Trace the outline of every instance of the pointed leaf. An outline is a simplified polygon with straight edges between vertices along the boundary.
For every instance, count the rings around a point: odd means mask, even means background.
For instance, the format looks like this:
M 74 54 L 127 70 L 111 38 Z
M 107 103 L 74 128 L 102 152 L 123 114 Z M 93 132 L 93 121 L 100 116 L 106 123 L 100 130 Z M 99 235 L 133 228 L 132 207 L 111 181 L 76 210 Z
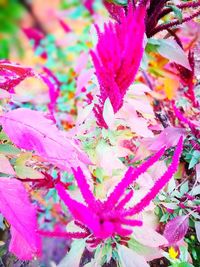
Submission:
M 12 166 L 7 158 L 8 157 L 4 157 L 6 156 L 0 154 L 0 173 L 10 174 L 11 175 L 15 175 L 15 172 Z
M 149 266 L 143 257 L 139 255 L 135 252 L 129 248 L 126 248 L 128 247 L 122 245 L 118 245 L 118 254 L 120 259 L 121 265 L 123 267 L 149 267 Z
M 187 232 L 189 225 L 189 221 L 188 216 L 178 216 L 174 218 L 166 224 L 164 232 L 164 236 L 165 236 L 169 243 L 170 244 L 175 244 L 179 241 L 184 238 L 184 237 Z
M 160 54 L 164 57 L 188 69 L 189 70 L 191 70 L 190 64 L 188 60 L 188 58 L 184 51 L 176 42 L 177 41 L 172 40 L 160 39 L 159 42 L 160 44 L 158 48 L 157 49 Z
M 85 248 L 85 240 L 76 240 L 71 244 L 71 248 L 67 255 L 66 255 L 58 265 L 58 267 L 67 267 L 67 266 L 79 267 L 80 265 L 80 261 Z
M 195 228 L 198 241 L 200 242 L 200 221 L 196 221 L 195 224 Z
M 31 110 L 23 108 L 20 108 L 9 112 L 3 115 L 0 119 L 0 121 L 6 134 L 7 134 L 13 143 L 19 147 L 28 150 L 34 150 L 36 154 L 42 157 L 48 161 L 63 169 L 68 169 L 72 166 L 73 167 L 79 166 L 83 162 L 88 164 L 90 162 L 88 158 L 81 150 L 72 138 L 71 138 L 64 132 L 58 130 L 51 120 L 44 116 L 44 114 L 38 111 Z
M 144 225 L 141 227 L 136 227 L 133 232 L 132 236 L 139 242 L 144 245 L 147 246 L 154 248 L 168 244 L 168 242 L 165 237 L 160 234 L 154 230 L 149 227 L 149 226 Z M 145 236 L 144 234 L 145 232 Z
M 108 97 L 105 101 L 103 111 L 103 116 L 104 120 L 106 123 L 109 129 L 113 129 L 114 125 L 114 119 L 115 119 L 114 115 L 114 111 L 109 98 Z
M 20 157 L 16 159 L 15 166 L 14 166 L 16 173 L 19 178 L 28 178 L 32 179 L 36 178 L 38 179 L 43 178 L 43 176 L 39 171 L 32 169 L 34 168 L 28 167 L 26 165 L 26 161 L 31 159 L 32 155 L 31 153 L 24 153 L 20 155 Z
M 19 259 L 24 260 L 30 260 L 35 256 L 39 256 L 41 252 L 41 243 L 40 238 L 37 233 L 37 229 L 36 210 L 30 202 L 26 191 L 22 183 L 15 179 L 4 178 L 0 178 L 0 210 L 3 215 L 11 225 L 11 240 L 9 250 L 16 255 Z

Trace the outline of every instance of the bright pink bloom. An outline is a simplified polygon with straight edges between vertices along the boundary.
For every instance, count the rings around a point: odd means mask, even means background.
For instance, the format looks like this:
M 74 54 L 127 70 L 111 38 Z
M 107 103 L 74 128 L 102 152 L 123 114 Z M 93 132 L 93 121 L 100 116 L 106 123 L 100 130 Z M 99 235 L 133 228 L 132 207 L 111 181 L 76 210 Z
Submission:
M 167 183 L 177 170 L 180 156 L 182 152 L 183 144 L 183 138 L 181 137 L 178 143 L 171 163 L 168 169 L 163 176 L 159 178 L 151 189 L 150 192 L 133 207 L 128 209 L 125 208 L 126 203 L 132 198 L 132 191 L 128 192 L 125 196 L 123 196 L 126 189 L 131 184 L 143 173 L 157 161 L 165 152 L 165 148 L 163 148 L 136 169 L 130 167 L 122 180 L 115 188 L 105 202 L 96 199 L 90 189 L 86 179 L 82 171 L 79 167 L 74 171 L 74 175 L 86 204 L 86 205 L 78 202 L 72 198 L 66 190 L 63 184 L 59 181 L 55 186 L 61 199 L 63 200 L 73 216 L 75 220 L 77 220 L 83 231 L 78 233 L 65 233 L 68 237 L 77 235 L 77 237 L 83 235 L 90 236 L 87 243 L 92 243 L 94 247 L 103 240 L 115 235 L 128 236 L 132 233 L 132 229 L 129 227 L 142 226 L 142 221 L 134 219 L 129 217 L 142 211 L 146 208 L 159 192 Z M 43 233 L 46 235 L 56 234 L 56 232 L 52 233 Z M 62 233 L 63 237 L 64 233 Z
M 128 88 L 134 80 L 136 74 L 139 68 L 144 49 L 143 47 L 143 43 L 145 28 L 144 20 L 145 14 L 145 9 L 142 5 L 134 11 L 132 5 L 129 5 L 127 17 L 124 13 L 121 19 L 121 23 L 114 22 L 110 22 L 104 25 L 104 32 L 100 32 L 98 26 L 96 27 L 99 39 L 95 52 L 91 50 L 91 54 L 96 71 L 96 73 L 100 86 L 100 94 L 99 98 L 100 102 L 96 107 L 95 112 L 99 125 L 104 126 L 105 128 L 105 123 L 102 125 L 102 111 L 105 100 L 109 97 L 115 113 L 120 109 L 123 104 L 123 98 Z

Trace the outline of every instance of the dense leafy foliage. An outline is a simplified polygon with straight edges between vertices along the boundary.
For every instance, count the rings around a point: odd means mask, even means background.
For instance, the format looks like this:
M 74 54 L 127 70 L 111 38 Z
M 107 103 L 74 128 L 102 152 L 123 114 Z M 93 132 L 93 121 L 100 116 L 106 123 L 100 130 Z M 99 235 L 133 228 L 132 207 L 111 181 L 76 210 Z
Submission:
M 60 1 L 60 5 L 51 9 L 48 14 L 55 23 L 50 25 L 51 31 L 45 21 L 36 14 L 37 6 L 27 1 L 0 1 L 2 8 L 0 12 L 0 48 L 0 129 L 0 225 L 2 236 L 0 243 L 0 264 L 9 265 L 11 253 L 19 261 L 36 266 L 65 266 L 80 267 L 105 266 L 136 267 L 159 266 L 187 267 L 200 265 L 199 251 L 200 235 L 199 197 L 200 193 L 200 104 L 199 81 L 200 77 L 199 42 L 200 38 L 199 27 L 200 1 L 181 1 L 153 0 L 123 1 L 114 0 L 94 1 L 90 0 L 80 1 Z M 57 257 L 47 257 L 49 249 L 55 238 L 59 240 L 55 246 L 63 244 L 64 254 L 60 248 Z M 9 43 L 11 39 L 18 42 L 21 37 L 20 46 L 24 53 L 18 53 Z M 30 17 L 30 23 L 24 23 L 22 13 Z M 28 62 L 31 67 L 26 67 L 24 62 Z

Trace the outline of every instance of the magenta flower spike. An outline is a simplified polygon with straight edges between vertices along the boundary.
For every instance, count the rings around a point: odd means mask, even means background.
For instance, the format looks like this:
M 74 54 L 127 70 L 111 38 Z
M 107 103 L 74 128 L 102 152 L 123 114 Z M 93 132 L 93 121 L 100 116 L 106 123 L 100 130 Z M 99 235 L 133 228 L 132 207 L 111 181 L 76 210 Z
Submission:
M 124 213 L 127 215 L 134 215 L 144 210 L 156 196 L 163 187 L 167 184 L 174 174 L 177 171 L 180 157 L 182 152 L 183 146 L 183 137 L 181 137 L 178 142 L 177 147 L 174 153 L 171 164 L 170 165 L 166 171 L 156 182 L 151 189 L 147 194 L 147 195 L 142 198 L 139 203 L 138 203 L 132 208 L 131 208 L 126 212 Z
M 73 169 L 74 175 L 79 187 L 85 201 L 85 204 L 78 202 L 72 198 L 66 190 L 62 182 L 58 181 L 56 185 L 56 188 L 61 199 L 69 209 L 74 219 L 78 221 L 78 225 L 82 228 L 83 232 L 65 234 L 69 237 L 80 238 L 84 235 L 88 237 L 88 242 L 95 246 L 99 244 L 101 241 L 116 235 L 123 236 L 129 236 L 132 232 L 132 228 L 142 226 L 142 221 L 129 217 L 141 212 L 146 208 L 159 192 L 166 185 L 177 170 L 183 147 L 183 138 L 181 137 L 178 142 L 170 165 L 165 173 L 156 181 L 154 185 L 144 198 L 132 208 L 126 209 L 125 206 L 127 202 L 133 197 L 133 190 L 124 195 L 124 193 L 128 186 L 133 183 L 136 179 L 156 162 L 158 161 L 165 151 L 164 147 L 158 151 L 158 152 L 137 168 L 134 169 L 130 167 L 121 181 L 115 188 L 105 202 L 96 199 L 90 189 L 85 176 L 80 168 L 78 166 L 77 170 Z
M 97 25 L 96 27 L 99 40 L 95 51 L 91 51 L 91 54 L 96 71 L 96 74 L 99 82 L 100 88 L 99 104 L 96 105 L 95 110 L 95 114 L 97 118 L 97 122 L 100 126 L 105 127 L 105 123 L 102 117 L 103 107 L 106 99 L 109 97 L 115 113 L 122 107 L 124 95 L 131 84 L 134 80 L 136 74 L 139 68 L 144 49 L 143 47 L 143 43 L 145 28 L 144 22 L 145 14 L 145 6 L 139 6 L 135 11 L 131 3 L 129 6 L 127 15 L 121 13 L 121 19 L 120 23 L 114 22 L 110 22 L 104 25 L 104 32 L 101 32 Z

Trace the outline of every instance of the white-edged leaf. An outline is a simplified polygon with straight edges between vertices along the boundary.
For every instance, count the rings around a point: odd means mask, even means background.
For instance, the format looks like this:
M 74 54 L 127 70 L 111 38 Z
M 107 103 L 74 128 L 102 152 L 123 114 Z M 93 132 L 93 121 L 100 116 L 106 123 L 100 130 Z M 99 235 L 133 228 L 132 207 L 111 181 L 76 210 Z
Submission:
M 189 63 L 188 58 L 186 54 L 180 46 L 174 40 L 170 40 L 160 39 L 159 41 L 160 45 L 157 48 L 158 53 L 159 53 L 164 57 L 186 68 L 190 70 L 191 70 L 190 64 Z
M 146 261 L 145 258 L 139 255 L 131 249 L 127 247 L 122 245 L 118 245 L 118 253 L 120 261 L 122 267 L 149 267 L 149 265 Z
M 198 241 L 200 242 L 200 221 L 196 221 L 195 224 L 195 229 Z
M 109 128 L 109 129 L 113 129 L 114 125 L 114 123 L 115 117 L 113 108 L 109 98 L 107 98 L 104 104 L 103 113 L 103 117 L 106 123 Z
M 11 175 L 15 175 L 15 172 L 7 157 L 1 154 L 0 155 L 0 173 L 10 174 Z
M 165 237 L 160 234 L 148 226 L 144 225 L 141 227 L 135 227 L 132 235 L 136 240 L 137 241 L 144 245 L 151 247 L 158 247 L 163 245 L 167 245 L 168 243 Z
M 85 240 L 83 239 L 79 239 L 72 242 L 70 251 L 68 253 L 61 261 L 58 265 L 58 267 L 79 267 L 80 265 L 80 261 L 85 248 Z

